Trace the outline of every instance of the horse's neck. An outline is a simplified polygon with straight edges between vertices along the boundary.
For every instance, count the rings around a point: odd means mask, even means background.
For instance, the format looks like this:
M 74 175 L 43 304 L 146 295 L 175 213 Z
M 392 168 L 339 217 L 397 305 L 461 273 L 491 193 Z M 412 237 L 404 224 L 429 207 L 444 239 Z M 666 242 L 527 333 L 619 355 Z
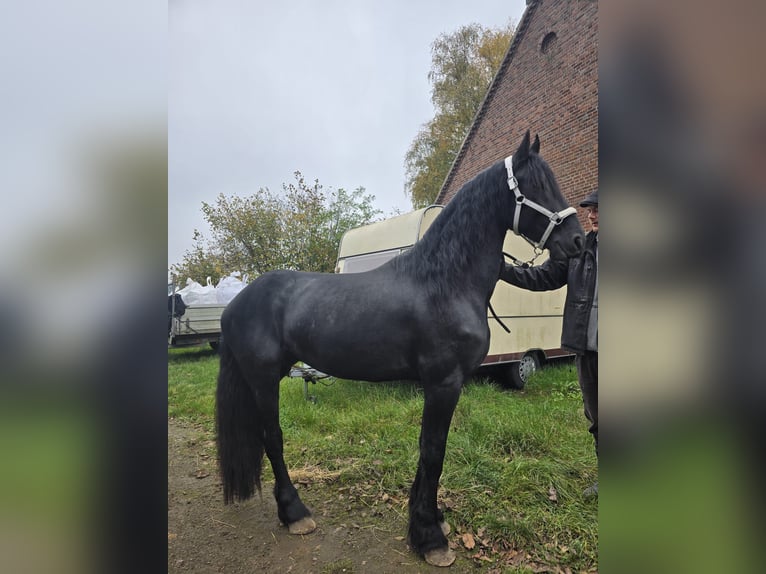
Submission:
M 447 241 L 444 248 L 459 251 L 454 259 L 454 266 L 450 271 L 458 285 L 470 285 L 483 294 L 489 294 L 493 290 L 498 279 L 502 260 L 502 248 L 507 229 L 497 219 L 490 216 L 482 226 L 474 226 L 463 231 L 465 238 L 459 246 L 451 245 Z
M 502 261 L 502 249 L 505 230 L 502 229 L 490 240 L 485 239 L 484 245 L 476 244 L 473 253 L 469 253 L 469 259 L 464 268 L 465 277 L 467 282 L 472 282 L 483 291 L 490 292 L 492 291 L 499 277 L 501 261 Z

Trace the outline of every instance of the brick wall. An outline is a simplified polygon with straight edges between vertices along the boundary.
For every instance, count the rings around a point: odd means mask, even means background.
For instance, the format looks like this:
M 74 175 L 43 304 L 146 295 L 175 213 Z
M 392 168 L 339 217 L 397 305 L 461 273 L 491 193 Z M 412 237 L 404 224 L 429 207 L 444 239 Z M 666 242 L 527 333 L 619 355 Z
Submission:
M 519 25 L 513 42 L 437 199 L 437 203 L 446 204 L 464 183 L 489 166 L 514 152 L 526 130 L 539 134 L 541 142 L 541 153 L 551 166 L 568 201 L 573 205 L 598 186 L 598 39 L 597 24 L 598 2 L 590 0 L 528 0 L 527 10 Z

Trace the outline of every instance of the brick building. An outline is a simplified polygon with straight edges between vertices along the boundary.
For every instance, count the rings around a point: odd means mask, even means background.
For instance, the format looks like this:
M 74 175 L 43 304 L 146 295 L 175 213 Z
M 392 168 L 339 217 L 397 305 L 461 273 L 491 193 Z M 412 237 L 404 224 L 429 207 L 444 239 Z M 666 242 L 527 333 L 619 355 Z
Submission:
M 541 152 L 552 168 L 567 200 L 573 205 L 598 186 L 598 3 L 593 0 L 527 0 L 527 6 L 510 46 L 466 137 L 436 200 L 437 204 L 447 204 L 462 185 L 481 171 L 515 151 L 526 130 L 539 134 L 541 142 Z

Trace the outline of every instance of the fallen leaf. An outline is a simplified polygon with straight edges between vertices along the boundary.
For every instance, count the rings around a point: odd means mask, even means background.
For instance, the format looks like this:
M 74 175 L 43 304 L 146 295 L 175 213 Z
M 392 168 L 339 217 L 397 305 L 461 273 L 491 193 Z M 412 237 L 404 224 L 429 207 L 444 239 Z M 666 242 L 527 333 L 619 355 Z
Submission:
M 548 494 L 548 499 L 554 502 L 558 502 L 557 492 L 555 488 L 554 487 L 550 487 Z
M 464 533 L 461 538 L 463 545 L 469 550 L 473 549 L 475 546 L 475 541 L 472 534 L 470 533 Z

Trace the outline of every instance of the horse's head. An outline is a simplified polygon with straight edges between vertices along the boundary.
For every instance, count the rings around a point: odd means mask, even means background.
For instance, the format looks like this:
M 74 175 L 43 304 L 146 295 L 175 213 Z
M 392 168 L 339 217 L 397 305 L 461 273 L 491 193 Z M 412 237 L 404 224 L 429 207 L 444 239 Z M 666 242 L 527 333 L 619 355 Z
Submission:
M 539 154 L 540 144 L 538 136 L 530 145 L 530 134 L 528 130 L 513 157 L 506 159 L 508 184 L 515 196 L 511 228 L 540 250 L 547 248 L 552 258 L 563 259 L 578 256 L 584 246 L 584 232 L 576 216 L 576 210 L 568 205 L 549 166 Z

